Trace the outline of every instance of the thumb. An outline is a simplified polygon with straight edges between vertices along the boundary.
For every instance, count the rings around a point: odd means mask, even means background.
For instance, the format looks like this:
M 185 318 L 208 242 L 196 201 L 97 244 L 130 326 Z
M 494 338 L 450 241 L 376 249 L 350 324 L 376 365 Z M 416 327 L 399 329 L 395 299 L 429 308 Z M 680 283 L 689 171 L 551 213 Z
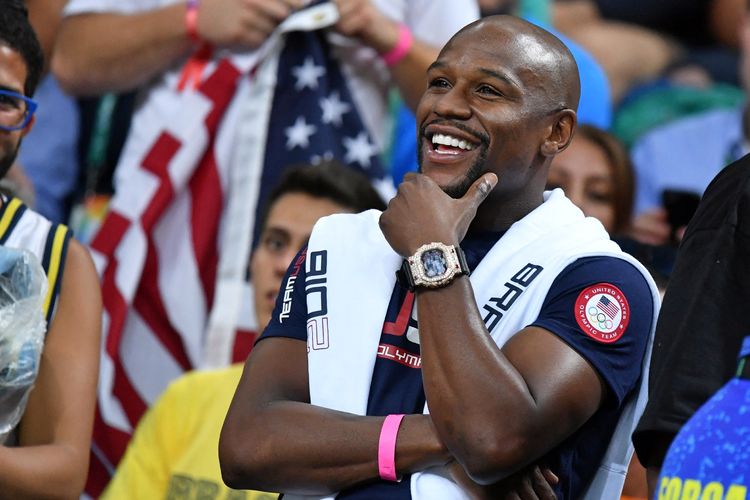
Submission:
M 467 191 L 463 198 L 476 208 L 482 203 L 494 188 L 498 182 L 498 178 L 496 174 L 490 172 L 484 174 L 472 184 L 472 185 Z

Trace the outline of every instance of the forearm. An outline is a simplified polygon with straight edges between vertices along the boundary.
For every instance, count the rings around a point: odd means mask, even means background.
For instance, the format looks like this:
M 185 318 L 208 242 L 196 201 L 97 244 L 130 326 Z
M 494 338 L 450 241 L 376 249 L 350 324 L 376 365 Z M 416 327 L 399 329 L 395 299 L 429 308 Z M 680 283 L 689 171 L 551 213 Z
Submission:
M 412 111 L 416 111 L 417 106 L 426 88 L 427 83 L 426 76 L 426 71 L 429 66 L 437 57 L 439 51 L 435 48 L 415 39 L 411 48 L 401 61 L 390 68 L 392 77 L 400 92 L 402 97 L 407 105 Z
M 524 439 L 533 425 L 535 402 L 523 378 L 501 352 L 486 330 L 481 317 L 476 308 L 470 283 L 467 277 L 462 277 L 444 289 L 419 291 L 417 295 L 424 388 L 434 424 L 440 437 L 452 454 L 478 482 L 496 482 L 526 464 L 520 457 L 533 452 Z M 492 468 L 491 478 L 485 477 L 485 468 Z M 498 427 L 491 422 L 503 422 Z
M 230 487 L 305 494 L 328 494 L 362 483 L 378 479 L 378 443 L 383 417 L 364 417 L 330 410 L 302 403 L 284 401 L 271 403 L 248 419 L 232 423 L 231 409 L 221 436 L 220 457 L 224 479 Z M 424 415 L 406 415 L 398 434 L 396 453 L 396 466 L 399 474 L 422 470 L 430 466 L 446 463 L 450 457 L 439 440 L 429 417 Z
M 78 498 L 84 487 L 88 466 L 88 450 L 78 450 L 73 447 L 60 444 L 9 448 L 0 445 L 0 500 L 41 499 L 69 499 Z
M 144 83 L 169 67 L 178 59 L 189 54 L 192 44 L 187 35 L 185 25 L 185 4 L 181 2 L 148 12 L 130 15 L 108 14 L 84 14 L 66 18 L 61 26 L 51 68 L 66 90 L 77 95 L 97 94 L 102 92 L 130 90 Z

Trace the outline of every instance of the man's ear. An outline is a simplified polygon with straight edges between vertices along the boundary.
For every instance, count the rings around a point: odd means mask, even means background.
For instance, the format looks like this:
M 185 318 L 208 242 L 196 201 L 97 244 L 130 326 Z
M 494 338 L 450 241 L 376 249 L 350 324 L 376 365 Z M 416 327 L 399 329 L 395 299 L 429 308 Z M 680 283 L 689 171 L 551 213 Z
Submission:
M 577 119 L 575 111 L 567 108 L 557 112 L 551 125 L 547 137 L 541 146 L 541 151 L 542 155 L 549 157 L 557 154 L 567 148 L 571 141 L 576 127 Z
M 32 115 L 28 123 L 21 131 L 21 137 L 24 137 L 30 132 L 33 127 L 35 123 L 36 118 L 35 115 Z

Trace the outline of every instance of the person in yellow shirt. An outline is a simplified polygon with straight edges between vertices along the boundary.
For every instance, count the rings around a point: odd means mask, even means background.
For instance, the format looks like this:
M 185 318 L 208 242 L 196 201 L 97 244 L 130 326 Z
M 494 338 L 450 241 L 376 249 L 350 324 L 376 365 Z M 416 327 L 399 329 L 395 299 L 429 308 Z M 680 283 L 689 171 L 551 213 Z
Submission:
M 220 430 L 242 372 L 242 364 L 236 364 L 224 369 L 188 373 L 171 384 L 140 422 L 113 479 L 101 497 L 105 499 L 160 499 L 265 500 L 276 498 L 277 494 L 263 492 L 232 490 L 223 484 L 218 459 L 218 445 Z M 271 196 L 263 222 L 260 240 L 251 257 L 250 268 L 253 285 L 255 311 L 259 325 L 266 325 L 270 319 L 283 276 L 292 259 L 308 239 L 314 224 L 320 217 L 343 212 L 355 213 L 372 208 L 384 209 L 385 205 L 366 177 L 354 170 L 331 162 L 315 166 L 302 166 L 288 170 Z

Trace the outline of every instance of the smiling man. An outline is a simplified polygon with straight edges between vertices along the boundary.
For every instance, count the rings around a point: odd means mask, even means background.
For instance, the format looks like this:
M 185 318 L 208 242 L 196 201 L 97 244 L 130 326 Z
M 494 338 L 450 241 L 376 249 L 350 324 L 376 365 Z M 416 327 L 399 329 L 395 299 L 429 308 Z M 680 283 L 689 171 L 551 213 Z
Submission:
M 559 191 L 543 192 L 551 159 L 569 144 L 575 127 L 579 87 L 576 65 L 564 44 L 545 31 L 514 17 L 490 17 L 466 27 L 453 37 L 428 70 L 428 87 L 417 110 L 420 173 L 406 178 L 386 211 L 324 218 L 315 227 L 306 250 L 293 262 L 284 284 L 294 277 L 289 303 L 278 302 L 271 321 L 249 359 L 222 431 L 220 457 L 225 482 L 235 487 L 268 489 L 293 494 L 347 498 L 536 498 L 539 463 L 559 477 L 554 493 L 559 498 L 617 498 L 632 449 L 629 442 L 643 373 L 658 303 L 657 291 L 646 271 L 613 243 L 599 222 L 586 217 Z

